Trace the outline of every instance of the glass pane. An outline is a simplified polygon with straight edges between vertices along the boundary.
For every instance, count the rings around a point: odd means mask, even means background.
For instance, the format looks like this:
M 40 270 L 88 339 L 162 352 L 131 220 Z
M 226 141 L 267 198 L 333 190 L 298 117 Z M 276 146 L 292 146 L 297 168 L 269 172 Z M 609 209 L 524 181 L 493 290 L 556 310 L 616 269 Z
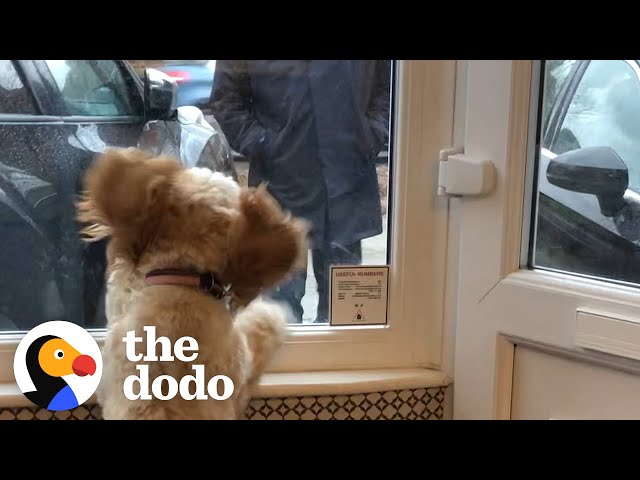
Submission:
M 531 266 L 635 284 L 640 283 L 640 66 L 637 60 L 608 60 L 574 61 L 564 60 L 544 63 L 540 141 L 541 148 L 537 156 L 538 168 L 535 225 L 533 229 Z
M 293 312 L 292 323 L 326 323 L 328 319 L 329 264 L 387 264 L 387 219 L 388 150 L 392 61 L 344 60 L 271 60 L 265 61 L 217 60 L 215 78 L 209 109 L 222 128 L 232 147 L 244 157 L 237 162 L 242 179 L 252 186 L 264 182 L 283 207 L 311 222 L 312 230 L 307 272 L 296 276 L 273 293 L 274 297 L 289 304 Z
M 108 60 L 45 60 L 60 92 L 70 115 L 83 116 L 125 116 L 138 115 L 142 113 L 136 98 L 132 96 L 123 73 L 114 61 Z
M 209 61 L 188 65 L 194 68 L 215 69 L 215 83 L 206 79 L 204 88 L 195 74 L 178 83 L 178 91 L 195 91 L 193 98 L 207 99 L 202 107 L 206 118 L 221 134 L 204 149 L 198 163 L 207 166 L 228 165 L 219 157 L 234 158 L 239 183 L 253 185 L 264 181 L 284 207 L 313 222 L 313 250 L 309 252 L 307 271 L 278 291 L 268 293 L 289 301 L 297 315 L 290 321 L 305 324 L 327 322 L 328 264 L 387 264 L 387 247 L 390 116 L 393 70 L 391 61 Z M 98 121 L 15 123 L 0 121 L 0 151 L 6 152 L 0 162 L 0 331 L 25 331 L 44 321 L 64 319 L 89 328 L 104 327 L 105 242 L 89 244 L 80 241 L 74 205 L 83 173 L 97 154 L 109 146 L 143 146 L 152 150 L 180 154 L 183 131 L 171 120 L 146 123 L 142 118 L 128 123 L 103 119 Z M 140 68 L 166 68 L 157 61 L 139 61 L 136 73 L 117 66 L 118 61 L 62 61 L 47 61 L 61 90 L 65 89 L 73 65 L 86 76 L 71 90 L 69 106 L 77 115 L 108 114 L 125 111 L 138 100 L 125 86 L 131 85 Z M 97 105 L 88 93 L 105 84 L 119 101 Z M 0 88 L 0 106 L 12 91 Z M 181 66 L 174 60 L 166 69 Z

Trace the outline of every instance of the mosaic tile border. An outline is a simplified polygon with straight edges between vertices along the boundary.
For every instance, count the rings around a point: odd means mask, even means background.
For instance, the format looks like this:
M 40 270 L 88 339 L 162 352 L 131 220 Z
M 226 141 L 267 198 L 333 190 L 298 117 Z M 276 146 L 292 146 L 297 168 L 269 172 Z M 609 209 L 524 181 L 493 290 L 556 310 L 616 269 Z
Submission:
M 427 388 L 395 390 L 363 394 L 266 398 L 257 398 L 252 400 L 245 414 L 245 418 L 251 420 L 443 420 L 446 387 Z M 0 408 L 0 420 L 101 420 L 101 408 L 97 405 L 87 405 L 68 411 L 54 413 L 38 407 L 18 407 Z
M 101 408 L 97 405 L 83 405 L 69 411 L 53 412 L 47 410 L 40 407 L 16 407 L 0 408 L 0 420 L 97 420 L 101 419 Z
M 411 420 L 428 419 L 441 420 L 444 412 L 444 402 L 446 386 L 426 389 L 396 390 L 363 394 L 325 396 L 311 397 L 313 396 L 261 399 L 254 399 L 250 404 L 246 413 L 247 418 L 253 420 L 395 420 L 404 419 Z

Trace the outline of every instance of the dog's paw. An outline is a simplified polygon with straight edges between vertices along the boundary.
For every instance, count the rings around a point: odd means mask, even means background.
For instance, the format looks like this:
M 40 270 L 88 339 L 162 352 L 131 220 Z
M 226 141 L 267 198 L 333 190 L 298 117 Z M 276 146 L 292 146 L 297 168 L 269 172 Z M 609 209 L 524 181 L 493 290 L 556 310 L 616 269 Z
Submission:
M 279 343 L 285 340 L 287 329 L 287 321 L 290 314 L 288 308 L 280 303 L 260 299 L 254 301 L 244 309 L 238 317 L 239 324 L 242 325 L 246 333 L 272 343 Z
M 249 350 L 251 351 L 252 363 L 251 381 L 255 381 L 263 372 L 275 353 L 285 341 L 287 334 L 287 318 L 286 309 L 279 304 L 260 300 L 256 300 L 239 313 L 236 322 L 237 327 L 245 336 Z

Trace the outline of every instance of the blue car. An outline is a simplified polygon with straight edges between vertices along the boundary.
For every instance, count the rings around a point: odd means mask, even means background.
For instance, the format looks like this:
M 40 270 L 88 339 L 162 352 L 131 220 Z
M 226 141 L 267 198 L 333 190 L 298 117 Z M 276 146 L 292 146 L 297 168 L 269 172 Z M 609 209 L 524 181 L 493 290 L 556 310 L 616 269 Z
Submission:
M 202 108 L 208 103 L 213 87 L 215 67 L 215 60 L 165 60 L 162 67 L 157 68 L 171 77 L 176 81 L 178 86 L 177 95 L 177 107 L 184 106 L 194 106 Z

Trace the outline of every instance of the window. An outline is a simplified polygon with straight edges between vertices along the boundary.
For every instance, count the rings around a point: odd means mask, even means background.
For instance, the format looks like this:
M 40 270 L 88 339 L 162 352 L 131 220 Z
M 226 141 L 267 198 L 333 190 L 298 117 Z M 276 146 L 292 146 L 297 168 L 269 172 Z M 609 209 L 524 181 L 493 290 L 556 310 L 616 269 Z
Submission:
M 37 114 L 37 110 L 27 89 L 20 78 L 11 60 L 0 60 L 0 115 L 5 114 Z
M 640 68 L 636 60 L 595 60 L 582 62 L 566 78 L 567 90 L 558 97 L 545 89 L 543 98 L 554 97 L 548 104 L 553 116 L 549 121 L 560 126 L 554 131 L 550 131 L 546 148 L 540 152 L 538 171 L 537 224 L 534 232 L 535 252 L 532 262 L 535 267 L 552 269 L 632 283 L 640 283 L 640 114 Z M 561 62 L 554 67 L 566 69 L 570 66 Z
M 207 106 L 208 119 L 221 127 L 235 151 L 240 182 L 254 184 L 267 178 L 276 197 L 292 212 L 315 222 L 314 245 L 330 249 L 330 263 L 390 264 L 388 325 L 328 327 L 328 303 L 320 300 L 328 295 L 328 265 L 309 252 L 307 273 L 296 280 L 292 288 L 270 293 L 299 307 L 282 355 L 271 368 L 278 371 L 357 368 L 435 366 L 441 363 L 446 227 L 441 205 L 424 206 L 426 196 L 440 202 L 433 179 L 439 149 L 452 143 L 456 61 L 413 62 L 379 61 L 254 61 L 238 70 L 227 61 L 216 60 L 215 83 L 206 83 L 201 98 L 214 96 Z M 18 338 L 25 331 L 46 320 L 65 319 L 94 330 L 99 339 L 104 325 L 104 245 L 80 242 L 73 206 L 81 176 L 98 152 L 109 145 L 137 146 L 146 126 L 144 118 L 126 123 L 116 117 L 139 112 L 135 92 L 128 93 L 136 74 L 119 66 L 121 61 L 45 61 L 64 97 L 70 119 L 0 125 L 0 149 L 11 153 L 0 167 L 0 239 L 12 239 L 0 249 L 0 333 L 3 339 Z M 0 351 L 0 382 L 11 380 L 10 364 Z M 160 131 L 177 132 L 171 120 L 156 121 Z M 26 75 L 40 74 L 42 68 L 25 68 Z M 190 88 L 190 82 L 181 82 L 177 88 Z M 170 134 L 160 140 L 170 142 Z
M 209 108 L 222 128 L 232 147 L 246 158 L 237 165 L 252 186 L 267 181 L 268 188 L 286 209 L 310 221 L 312 225 L 308 270 L 278 288 L 274 296 L 288 304 L 293 311 L 292 324 L 327 324 L 329 320 L 329 265 L 334 264 L 366 264 L 387 265 L 388 155 L 385 155 L 389 137 L 392 61 L 235 61 L 219 60 L 216 65 L 216 79 Z
M 140 115 L 141 111 L 136 98 L 132 98 L 129 85 L 115 61 L 108 60 L 45 60 L 61 93 L 70 115 L 79 116 L 127 116 Z

